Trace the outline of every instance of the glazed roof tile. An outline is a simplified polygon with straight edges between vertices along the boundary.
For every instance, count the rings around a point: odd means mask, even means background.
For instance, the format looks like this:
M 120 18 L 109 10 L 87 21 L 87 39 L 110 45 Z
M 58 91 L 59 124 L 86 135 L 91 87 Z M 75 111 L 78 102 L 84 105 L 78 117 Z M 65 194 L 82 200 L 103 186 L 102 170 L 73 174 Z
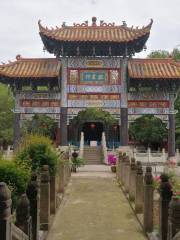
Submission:
M 74 24 L 74 26 L 68 26 L 62 25 L 62 27 L 58 27 L 49 29 L 48 28 L 41 25 L 41 21 L 38 22 L 39 26 L 39 30 L 40 34 L 52 39 L 54 39 L 58 41 L 79 42 L 107 42 L 124 43 L 132 41 L 141 38 L 141 37 L 149 35 L 153 21 L 151 20 L 150 24 L 149 24 L 145 27 L 139 28 L 141 29 L 131 27 L 127 27 L 125 23 L 121 26 L 117 26 L 113 23 L 107 24 L 102 21 L 101 21 L 99 27 L 96 23 L 96 19 L 95 17 L 91 20 L 93 21 L 91 26 L 89 26 L 87 22 L 86 22 L 82 24 Z
M 128 63 L 128 69 L 129 77 L 133 79 L 180 79 L 180 64 L 179 62 L 175 62 L 174 60 L 170 58 L 166 59 L 155 59 L 151 58 L 153 59 L 131 59 Z
M 19 54 L 16 58 L 16 61 L 6 64 L 0 65 L 0 75 L 1 77 L 18 78 L 55 78 L 59 76 L 60 67 L 61 65 L 59 61 L 55 58 L 22 58 Z

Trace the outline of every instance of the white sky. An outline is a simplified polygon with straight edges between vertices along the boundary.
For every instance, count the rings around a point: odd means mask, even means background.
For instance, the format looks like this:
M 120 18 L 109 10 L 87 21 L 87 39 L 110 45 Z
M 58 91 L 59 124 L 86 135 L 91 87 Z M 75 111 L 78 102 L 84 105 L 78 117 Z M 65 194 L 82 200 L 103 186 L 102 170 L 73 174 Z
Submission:
M 65 21 L 68 25 L 72 25 L 74 22 L 81 23 L 87 20 L 91 23 L 92 16 L 97 16 L 98 21 L 103 20 L 106 22 L 114 22 L 118 25 L 122 24 L 122 20 L 126 20 L 128 26 L 139 26 L 141 27 L 148 24 L 152 17 L 154 21 L 152 28 L 150 37 L 147 43 L 148 51 L 137 56 L 145 56 L 149 51 L 161 49 L 170 50 L 180 44 L 180 0 L 0 0 L 0 62 L 6 62 L 9 60 L 14 60 L 16 55 L 20 54 L 24 57 L 53 57 L 52 55 L 43 52 L 43 46 L 38 31 L 38 19 L 42 19 L 42 24 L 49 27 L 61 26 L 62 22 Z

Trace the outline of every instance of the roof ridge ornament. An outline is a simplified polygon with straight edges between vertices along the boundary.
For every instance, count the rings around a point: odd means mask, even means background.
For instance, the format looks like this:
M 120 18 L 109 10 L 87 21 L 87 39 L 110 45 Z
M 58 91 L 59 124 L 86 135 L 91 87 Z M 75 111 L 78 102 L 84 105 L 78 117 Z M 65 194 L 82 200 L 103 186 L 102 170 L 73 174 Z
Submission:
M 22 59 L 22 57 L 19 53 L 17 56 L 16 54 L 16 60 L 18 61 Z
M 96 21 L 97 23 L 97 18 L 96 17 L 92 17 L 92 26 L 97 26 L 97 24 Z

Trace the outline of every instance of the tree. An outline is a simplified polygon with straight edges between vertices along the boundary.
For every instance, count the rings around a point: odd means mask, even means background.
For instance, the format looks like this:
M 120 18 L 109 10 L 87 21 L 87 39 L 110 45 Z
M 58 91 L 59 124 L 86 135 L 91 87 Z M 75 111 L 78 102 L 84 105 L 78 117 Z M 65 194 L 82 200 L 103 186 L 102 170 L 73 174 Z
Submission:
M 137 142 L 145 146 L 146 147 L 157 148 L 162 146 L 164 139 L 168 138 L 167 137 L 167 133 L 166 124 L 161 121 L 161 120 L 157 118 L 152 115 L 145 115 L 147 116 L 143 116 L 135 120 L 135 122 L 130 125 L 129 129 L 129 133 L 132 138 Z
M 170 53 L 168 51 L 164 50 L 154 50 L 156 51 L 152 51 L 148 56 L 148 58 L 169 58 L 170 57 Z
M 170 52 L 166 50 L 156 50 L 151 52 L 148 56 L 148 58 L 172 58 L 176 61 L 179 61 L 180 59 L 180 50 L 178 48 L 174 48 L 172 52 Z
M 0 84 L 0 146 L 2 146 L 5 148 L 8 144 L 12 144 L 13 140 L 13 121 L 14 115 L 12 110 L 14 105 L 14 101 L 13 96 L 9 88 L 2 84 Z
M 28 120 L 24 122 L 23 128 L 22 130 L 23 134 L 36 134 L 48 137 L 53 140 L 55 140 L 56 136 L 57 124 L 54 119 L 50 118 L 49 116 L 42 114 L 39 115 L 37 114 L 33 116 L 32 120 Z
M 165 50 L 157 50 L 152 52 L 147 56 L 150 58 L 167 58 L 171 57 L 176 61 L 180 61 L 180 50 L 178 48 L 174 48 L 172 52 L 169 52 Z M 176 115 L 176 143 L 177 147 L 180 147 L 180 95 L 179 93 L 175 102 L 175 109 L 179 112 Z
M 87 108 L 87 109 L 80 112 L 78 114 L 72 121 L 73 124 L 77 126 L 79 126 L 83 124 L 84 122 L 97 121 L 103 122 L 106 126 L 110 126 L 114 124 L 117 124 L 117 121 L 110 113 L 99 108 Z

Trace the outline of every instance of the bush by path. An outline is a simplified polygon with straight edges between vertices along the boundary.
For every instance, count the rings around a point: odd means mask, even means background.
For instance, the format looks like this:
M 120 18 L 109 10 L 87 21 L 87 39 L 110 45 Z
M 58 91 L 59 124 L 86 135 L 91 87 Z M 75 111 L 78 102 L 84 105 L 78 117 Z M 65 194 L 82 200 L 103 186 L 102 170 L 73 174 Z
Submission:
M 15 208 L 17 201 L 17 200 L 26 190 L 27 185 L 30 177 L 30 172 L 26 169 L 21 168 L 16 166 L 15 162 L 6 160 L 0 159 L 0 182 L 5 182 L 8 186 L 10 189 L 12 193 L 12 196 L 13 208 Z
M 23 140 L 21 145 L 20 143 L 20 147 L 19 149 L 15 155 L 15 161 L 18 166 L 23 166 L 31 171 L 35 171 L 39 172 L 43 165 L 48 165 L 50 170 L 50 175 L 55 175 L 57 168 L 59 156 L 50 139 L 44 136 L 34 135 L 27 135 Z

